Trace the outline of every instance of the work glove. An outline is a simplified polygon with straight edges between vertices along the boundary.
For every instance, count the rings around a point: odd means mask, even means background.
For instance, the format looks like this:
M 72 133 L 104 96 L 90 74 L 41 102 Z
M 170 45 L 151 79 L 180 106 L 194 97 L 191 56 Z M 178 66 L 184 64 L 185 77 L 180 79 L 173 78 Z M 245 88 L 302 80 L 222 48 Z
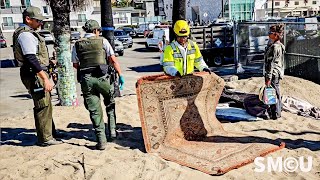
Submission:
M 208 68 L 204 68 L 203 71 L 205 72 L 209 72 L 207 73 L 211 74 L 211 70 Z
M 125 81 L 124 82 L 124 77 L 123 76 L 119 76 L 119 86 L 120 90 L 123 90 L 124 83 Z
M 179 71 L 177 71 L 175 75 L 177 77 L 181 77 L 181 75 Z

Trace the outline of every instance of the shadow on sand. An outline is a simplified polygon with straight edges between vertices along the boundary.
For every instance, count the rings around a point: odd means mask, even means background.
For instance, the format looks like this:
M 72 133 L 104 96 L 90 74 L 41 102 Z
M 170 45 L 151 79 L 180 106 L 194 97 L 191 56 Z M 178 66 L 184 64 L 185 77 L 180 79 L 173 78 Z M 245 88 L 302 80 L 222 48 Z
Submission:
M 117 139 L 114 139 L 112 142 L 121 146 L 127 149 L 138 149 L 143 152 L 147 152 L 145 150 L 141 127 L 133 127 L 130 125 L 119 123 L 117 123 Z M 37 141 L 36 131 L 35 129 L 17 128 L 1 128 L 1 145 L 24 146 L 35 146 Z M 96 142 L 96 139 L 94 133 L 92 124 L 70 123 L 67 127 L 69 131 L 61 130 L 59 128 L 59 133 L 63 135 L 63 138 L 61 138 L 65 143 L 77 146 L 84 146 L 78 144 L 66 141 L 73 138 L 76 139 L 80 139 L 87 140 L 92 142 Z M 92 146 L 84 145 L 86 147 L 93 150 L 96 147 Z
M 32 99 L 32 98 L 30 94 L 17 94 L 19 95 L 14 95 L 9 97 L 16 98 L 20 98 L 21 100 L 25 100 Z
M 128 68 L 139 73 L 142 72 L 163 72 L 162 66 L 159 64 L 152 64 L 154 65 L 138 66 L 134 67 L 130 67 Z
M 0 68 L 7 68 L 18 67 L 18 62 L 16 60 L 12 59 L 8 59 L 4 60 L 0 60 Z

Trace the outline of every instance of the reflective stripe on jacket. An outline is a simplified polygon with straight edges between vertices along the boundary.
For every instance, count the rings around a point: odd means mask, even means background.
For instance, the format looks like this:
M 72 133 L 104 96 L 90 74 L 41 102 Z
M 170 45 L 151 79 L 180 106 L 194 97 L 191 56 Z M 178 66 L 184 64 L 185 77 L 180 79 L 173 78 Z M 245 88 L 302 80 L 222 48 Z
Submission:
M 187 51 L 185 56 L 183 53 L 177 45 L 176 41 L 171 42 L 171 44 L 166 47 L 164 53 L 163 65 L 165 73 L 174 76 L 178 70 L 181 75 L 192 74 L 194 71 L 194 67 L 195 67 L 202 72 L 203 68 L 206 68 L 207 66 L 204 61 L 198 46 L 197 44 L 190 40 L 188 40 Z

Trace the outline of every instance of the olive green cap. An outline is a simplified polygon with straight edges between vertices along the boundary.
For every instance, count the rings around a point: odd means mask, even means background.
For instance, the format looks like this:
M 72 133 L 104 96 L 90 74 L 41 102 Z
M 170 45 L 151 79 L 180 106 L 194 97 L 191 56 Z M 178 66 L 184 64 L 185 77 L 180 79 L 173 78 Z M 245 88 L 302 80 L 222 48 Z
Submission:
M 26 8 L 23 13 L 24 17 L 27 16 L 29 16 L 31 18 L 41 20 L 47 19 L 47 18 L 43 16 L 41 11 L 40 8 L 31 6 L 27 8 Z
M 99 24 L 96 20 L 91 20 L 93 19 L 86 21 L 85 25 L 83 27 L 84 30 L 87 31 L 92 31 L 96 29 L 101 29 L 100 25 Z

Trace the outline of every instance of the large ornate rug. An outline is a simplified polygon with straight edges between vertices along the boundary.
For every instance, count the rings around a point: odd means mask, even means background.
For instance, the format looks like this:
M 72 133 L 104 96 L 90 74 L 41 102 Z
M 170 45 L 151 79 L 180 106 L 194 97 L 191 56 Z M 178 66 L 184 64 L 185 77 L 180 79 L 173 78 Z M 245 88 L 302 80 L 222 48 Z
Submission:
M 232 169 L 237 168 L 253 161 L 256 157 L 265 155 L 284 147 L 282 143 L 265 138 L 254 137 L 248 135 L 225 131 L 215 115 L 216 107 L 224 85 L 223 79 L 213 73 L 210 75 L 207 73 L 195 73 L 197 74 L 185 76 L 181 78 L 162 75 L 144 77 L 138 80 L 137 85 L 137 93 L 139 109 L 145 146 L 148 153 L 156 153 L 165 159 L 196 169 L 209 174 L 223 174 Z

